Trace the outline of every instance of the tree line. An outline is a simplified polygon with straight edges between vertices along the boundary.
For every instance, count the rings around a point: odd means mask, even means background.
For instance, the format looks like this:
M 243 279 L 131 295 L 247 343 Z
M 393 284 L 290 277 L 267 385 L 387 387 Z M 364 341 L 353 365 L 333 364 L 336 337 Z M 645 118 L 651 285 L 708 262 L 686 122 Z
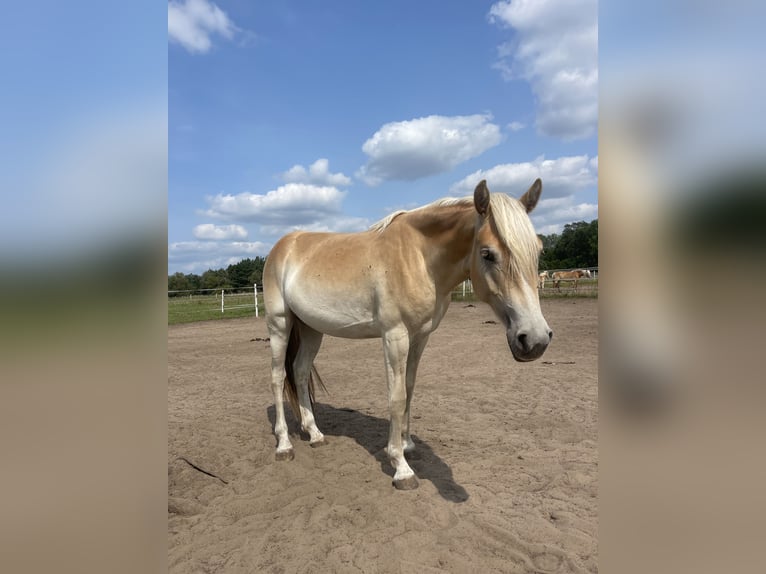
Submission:
M 598 219 L 588 223 L 581 221 L 565 225 L 561 234 L 540 235 L 544 247 L 539 262 L 539 270 L 598 267 Z M 202 275 L 177 273 L 168 276 L 168 291 L 178 291 L 208 289 L 251 289 L 254 284 L 262 285 L 263 269 L 266 257 L 245 258 L 239 262 L 217 270 L 208 269 Z
M 253 284 L 262 285 L 263 268 L 267 258 L 258 256 L 257 257 L 244 259 L 225 268 L 215 270 L 209 269 L 201 275 L 192 273 L 186 274 L 178 272 L 168 276 L 168 291 L 176 291 L 210 289 L 252 289 Z
M 588 223 L 583 221 L 566 224 L 561 234 L 540 235 L 543 245 L 543 250 L 540 256 L 539 265 L 539 270 L 565 269 L 594 267 L 598 267 L 598 218 Z

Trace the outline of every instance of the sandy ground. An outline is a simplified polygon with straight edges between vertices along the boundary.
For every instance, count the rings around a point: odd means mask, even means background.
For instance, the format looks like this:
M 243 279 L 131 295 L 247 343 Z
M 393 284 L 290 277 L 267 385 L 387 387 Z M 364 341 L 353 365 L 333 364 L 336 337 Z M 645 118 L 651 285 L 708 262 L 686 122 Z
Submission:
M 419 451 L 409 460 L 421 483 L 416 491 L 398 491 L 390 484 L 393 472 L 383 452 L 388 430 L 387 397 L 380 340 L 355 341 L 326 337 L 315 363 L 330 393 L 317 392 L 316 418 L 330 445 L 312 450 L 287 409 L 296 460 L 275 462 L 269 347 L 264 320 L 251 318 L 171 326 L 168 330 L 169 518 L 169 571 L 175 573 L 337 572 L 394 573 L 468 572 L 597 572 L 597 334 L 598 320 L 596 299 L 544 299 L 542 309 L 555 335 L 546 355 L 534 363 L 513 362 L 503 331 L 486 305 L 454 303 L 427 346 L 420 367 L 413 405 L 412 433 Z

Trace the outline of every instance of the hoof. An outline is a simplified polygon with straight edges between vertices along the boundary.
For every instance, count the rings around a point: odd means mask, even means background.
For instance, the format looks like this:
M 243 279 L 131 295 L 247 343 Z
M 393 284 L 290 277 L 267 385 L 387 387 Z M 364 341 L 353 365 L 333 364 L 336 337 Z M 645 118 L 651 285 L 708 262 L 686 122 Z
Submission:
M 323 439 L 313 442 L 309 443 L 312 448 L 316 448 L 324 446 L 328 444 L 328 440 L 325 438 L 321 438 Z
M 275 457 L 276 461 L 284 461 L 293 460 L 295 457 L 294 451 L 291 447 L 289 450 L 281 451 L 277 451 Z
M 418 488 L 419 484 L 416 475 L 411 476 L 403 479 L 393 480 L 393 484 L 396 489 L 401 490 L 413 490 Z

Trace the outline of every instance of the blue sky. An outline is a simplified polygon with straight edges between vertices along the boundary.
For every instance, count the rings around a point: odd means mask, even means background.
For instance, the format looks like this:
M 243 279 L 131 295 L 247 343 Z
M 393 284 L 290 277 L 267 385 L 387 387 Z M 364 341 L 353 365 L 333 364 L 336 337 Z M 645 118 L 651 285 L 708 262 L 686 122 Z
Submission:
M 257 255 L 265 255 L 280 236 L 294 229 L 360 231 L 395 209 L 410 208 L 444 197 L 468 195 L 483 177 L 491 190 L 520 196 L 537 176 L 543 179 L 543 198 L 532 218 L 539 233 L 559 232 L 565 223 L 597 218 L 597 35 L 597 5 L 595 1 L 479 2 L 400 1 L 378 2 L 260 2 L 184 0 L 168 4 L 168 272 L 203 273 Z
M 166 12 L 149 0 L 118 4 L 91 1 L 61 2 L 42 0 L 38 2 L 9 4 L 0 23 L 0 67 L 4 89 L 0 90 L 0 155 L 5 160 L 0 171 L 0 186 L 7 204 L 0 212 L 0 262 L 13 262 L 11 267 L 54 263 L 60 268 L 63 261 L 79 260 L 115 244 L 155 237 L 165 229 L 167 174 L 167 51 Z

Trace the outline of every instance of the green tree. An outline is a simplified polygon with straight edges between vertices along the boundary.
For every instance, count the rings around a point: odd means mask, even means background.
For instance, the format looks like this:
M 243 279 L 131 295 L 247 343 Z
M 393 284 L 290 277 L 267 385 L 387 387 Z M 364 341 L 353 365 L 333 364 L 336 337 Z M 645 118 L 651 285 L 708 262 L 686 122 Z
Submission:
M 584 267 L 594 267 L 598 265 L 598 219 L 587 223 L 583 221 L 566 224 L 561 234 L 544 235 L 540 236 L 543 243 L 543 250 L 541 254 L 539 266 L 540 270 L 560 269 Z
M 261 283 L 263 267 L 265 262 L 264 257 L 257 257 L 253 259 L 247 258 L 235 264 L 230 265 L 227 269 L 227 274 L 232 287 L 237 288 L 247 288 L 252 287 L 253 283 Z
M 201 278 L 199 275 L 190 273 L 185 276 L 187 280 L 189 285 L 188 289 L 197 290 L 201 288 Z
M 230 288 L 232 287 L 227 276 L 226 270 L 222 269 L 214 270 L 209 269 L 202 274 L 200 287 L 203 289 Z
M 585 266 L 584 259 L 586 258 L 588 250 L 587 223 L 581 221 L 568 224 L 566 224 L 559 240 L 554 248 L 553 252 L 554 258 L 558 260 L 558 267 L 569 268 Z
M 555 268 L 552 264 L 553 251 L 557 242 L 558 242 L 560 236 L 556 233 L 548 235 L 539 235 L 542 243 L 543 247 L 539 260 L 539 271 Z
M 588 247 L 589 247 L 588 254 L 588 262 L 587 267 L 598 267 L 598 219 L 595 220 L 591 221 L 589 230 Z
M 189 290 L 189 282 L 186 276 L 182 272 L 178 272 L 168 277 L 168 291 L 172 291 Z

